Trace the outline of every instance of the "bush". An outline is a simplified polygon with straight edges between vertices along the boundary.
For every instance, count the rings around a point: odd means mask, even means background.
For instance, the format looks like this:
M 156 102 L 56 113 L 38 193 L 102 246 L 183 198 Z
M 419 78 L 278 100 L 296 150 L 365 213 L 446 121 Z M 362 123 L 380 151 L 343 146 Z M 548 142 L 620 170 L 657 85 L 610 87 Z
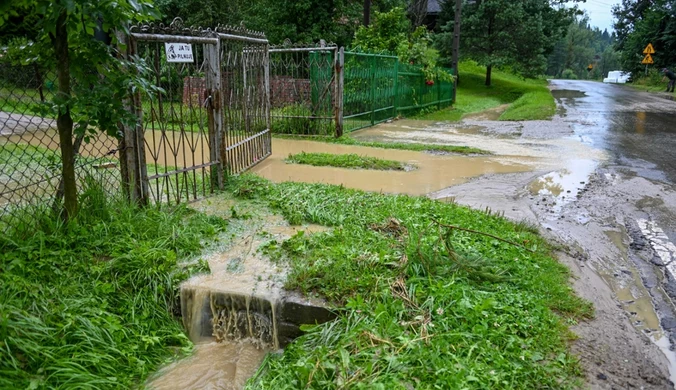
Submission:
M 577 80 L 578 78 L 574 71 L 571 69 L 565 69 L 562 73 L 561 77 L 564 79 L 566 79 Z

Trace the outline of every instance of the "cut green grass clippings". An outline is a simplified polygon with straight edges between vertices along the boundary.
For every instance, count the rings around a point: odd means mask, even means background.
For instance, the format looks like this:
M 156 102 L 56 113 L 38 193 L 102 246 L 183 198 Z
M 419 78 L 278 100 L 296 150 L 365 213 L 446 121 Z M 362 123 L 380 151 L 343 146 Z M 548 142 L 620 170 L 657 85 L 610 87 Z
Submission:
M 403 163 L 399 161 L 382 159 L 374 157 L 364 156 L 356 154 L 341 154 L 319 153 L 310 153 L 303 152 L 296 154 L 290 154 L 286 161 L 289 163 L 302 164 L 316 166 L 326 166 L 353 169 L 388 170 L 397 170 L 401 171 L 414 169 L 414 166 Z
M 322 142 L 333 144 L 368 147 L 384 149 L 405 150 L 434 153 L 435 154 L 451 154 L 474 155 L 489 155 L 493 153 L 477 148 L 465 146 L 415 143 L 391 142 L 375 142 L 361 141 L 346 135 L 338 138 L 334 137 L 325 137 L 321 136 L 315 137 L 302 137 L 290 135 L 286 135 L 274 134 L 273 137 L 284 139 L 291 139 Z
M 224 220 L 181 208 L 166 212 L 151 208 L 141 210 L 107 200 L 100 190 L 90 188 L 85 190 L 81 198 L 81 210 L 76 221 L 64 226 L 55 221 L 48 212 L 38 218 L 37 227 L 25 236 L 16 232 L 26 231 L 18 227 L 0 238 L 0 331 L 2 335 L 0 353 L 0 389 L 127 389 L 139 387 L 147 376 L 168 360 L 191 351 L 191 345 L 180 324 L 171 314 L 177 311 L 178 284 L 192 273 L 206 270 L 204 262 L 184 263 L 179 260 L 199 254 L 206 238 L 213 237 L 226 226 Z
M 466 114 L 484 111 L 508 103 L 519 104 L 521 108 L 509 109 L 500 116 L 499 120 L 531 120 L 550 119 L 554 114 L 556 105 L 547 86 L 547 81 L 540 79 L 524 79 L 506 72 L 494 70 L 492 76 L 492 85 L 488 87 L 484 85 L 485 79 L 485 68 L 471 61 L 460 62 L 460 82 L 457 93 L 456 102 L 453 107 L 418 116 L 418 119 L 442 121 L 459 121 Z
M 575 296 L 569 285 L 569 271 L 550 255 L 551 247 L 528 227 L 493 215 L 420 197 L 371 193 L 320 184 L 289 183 L 273 184 L 257 177 L 245 175 L 230 182 L 234 193 L 258 199 L 281 212 L 291 223 L 314 223 L 335 227 L 329 231 L 308 236 L 299 234 L 284 242 L 267 248 L 271 258 L 289 263 L 290 272 L 286 287 L 311 295 L 320 295 L 338 307 L 338 320 L 321 325 L 304 327 L 306 333 L 285 349 L 283 354 L 270 356 L 257 376 L 248 383 L 249 389 L 424 388 L 474 388 L 497 389 L 574 388 L 580 384 L 581 374 L 577 361 L 566 348 L 572 336 L 565 323 L 593 316 L 592 305 Z M 440 224 L 459 226 L 479 232 L 490 233 L 513 244 L 480 234 L 445 227 Z

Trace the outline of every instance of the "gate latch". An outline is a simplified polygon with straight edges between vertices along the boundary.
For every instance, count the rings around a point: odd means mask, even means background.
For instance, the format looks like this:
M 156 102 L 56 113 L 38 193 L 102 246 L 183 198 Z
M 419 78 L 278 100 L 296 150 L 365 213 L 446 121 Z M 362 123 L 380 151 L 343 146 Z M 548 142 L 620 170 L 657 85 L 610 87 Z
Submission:
M 212 108 L 212 101 L 213 99 L 211 95 L 210 95 L 208 96 L 207 96 L 203 104 L 203 107 L 208 108 Z

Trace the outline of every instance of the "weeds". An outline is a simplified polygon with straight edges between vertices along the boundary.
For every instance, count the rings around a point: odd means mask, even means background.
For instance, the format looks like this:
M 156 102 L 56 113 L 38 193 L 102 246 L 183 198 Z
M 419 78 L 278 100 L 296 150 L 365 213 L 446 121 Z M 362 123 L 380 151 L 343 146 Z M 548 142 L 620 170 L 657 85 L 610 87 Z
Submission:
M 175 308 L 178 283 L 194 272 L 204 271 L 206 264 L 202 262 L 184 265 L 178 260 L 199 253 L 204 238 L 211 237 L 224 228 L 225 221 L 181 208 L 168 212 L 151 209 L 138 210 L 105 197 L 100 187 L 89 181 L 82 195 L 81 210 L 77 220 L 64 227 L 48 213 L 38 215 L 37 229 L 25 235 L 19 227 L 0 239 L 0 389 L 70 389 L 75 388 L 126 389 L 136 387 L 163 362 L 190 349 L 190 344 L 179 323 L 171 316 Z
M 337 320 L 323 325 L 304 327 L 306 334 L 295 341 L 280 355 L 271 355 L 248 387 L 261 389 L 334 388 L 478 388 L 495 389 L 576 388 L 580 373 L 576 359 L 566 351 L 570 335 L 565 324 L 593 315 L 590 304 L 576 297 L 568 284 L 568 270 L 551 257 L 549 245 L 524 225 L 515 225 L 504 218 L 425 198 L 369 193 L 329 185 L 294 183 L 271 184 L 259 178 L 245 175 L 231 182 L 232 189 L 243 188 L 249 197 L 257 198 L 283 213 L 290 221 L 315 223 L 335 227 L 328 232 L 312 235 L 297 235 L 279 245 L 270 245 L 266 249 L 273 257 L 289 262 L 290 272 L 286 287 L 324 297 L 341 309 Z M 491 232 L 495 237 L 437 225 L 434 221 L 478 232 Z
M 355 154 L 342 154 L 338 155 L 326 153 L 310 153 L 303 152 L 296 154 L 290 154 L 286 160 L 288 163 L 303 164 L 317 166 L 328 166 L 353 169 L 391 170 L 412 170 L 414 167 L 398 161 L 382 159 L 374 157 L 362 156 Z

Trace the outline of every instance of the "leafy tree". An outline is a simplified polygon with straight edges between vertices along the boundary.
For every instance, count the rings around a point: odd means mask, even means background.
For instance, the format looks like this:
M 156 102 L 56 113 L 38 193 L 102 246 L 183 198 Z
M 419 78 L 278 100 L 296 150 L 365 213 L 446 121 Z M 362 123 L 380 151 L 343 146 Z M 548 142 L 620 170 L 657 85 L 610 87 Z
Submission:
M 558 41 L 552 53 L 548 59 L 547 74 L 556 77 L 570 78 L 573 74 L 575 79 L 600 78 L 609 71 L 618 68 L 618 56 L 613 47 L 613 37 L 606 31 L 590 27 L 588 16 L 582 16 L 574 20 L 569 26 L 564 37 Z M 588 71 L 589 64 L 593 65 L 592 72 Z
M 471 58 L 487 68 L 485 84 L 490 87 L 492 68 L 497 67 L 509 67 L 517 73 L 527 77 L 535 76 L 544 72 L 547 64 L 547 58 L 573 15 L 577 12 L 576 8 L 553 7 L 548 0 L 476 0 L 474 4 L 464 3 L 461 24 L 461 52 L 464 57 Z M 443 4 L 441 18 L 442 32 L 438 35 L 437 46 L 444 57 L 451 59 L 454 4 L 448 1 Z
M 280 43 L 287 39 L 295 43 L 305 43 L 316 42 L 321 39 L 345 46 L 349 45 L 357 28 L 363 23 L 363 0 L 233 0 L 229 1 L 215 0 L 156 0 L 157 7 L 163 15 L 162 19 L 166 24 L 176 17 L 181 17 L 187 25 L 198 25 L 206 27 L 212 27 L 218 24 L 227 24 L 238 25 L 242 23 L 248 28 L 264 32 L 270 41 L 275 44 Z M 385 12 L 397 7 L 405 7 L 407 0 L 372 0 L 371 12 Z
M 145 88 L 147 84 L 130 69 L 136 65 L 121 58 L 115 49 L 118 42 L 115 36 L 116 29 L 126 33 L 129 23 L 150 20 L 156 13 L 149 1 L 121 0 L 113 2 L 106 0 L 15 0 L 0 4 L 0 28 L 14 22 L 28 12 L 34 18 L 25 18 L 17 26 L 35 34 L 31 38 L 30 52 L 26 51 L 25 61 L 31 57 L 56 71 L 58 89 L 53 99 L 42 106 L 45 116 L 56 115 L 61 155 L 63 195 L 64 199 L 62 217 L 67 220 L 75 216 L 78 210 L 76 180 L 74 167 L 75 161 L 74 134 L 82 136 L 102 131 L 117 136 L 119 123 L 132 124 L 136 119 L 124 107 L 123 101 L 132 88 Z M 112 47 L 96 37 L 103 33 L 111 38 Z M 30 21 L 36 24 L 29 26 L 24 25 Z
M 367 27 L 360 26 L 356 33 L 352 44 L 362 50 L 372 52 L 389 52 L 397 55 L 400 61 L 421 67 L 428 80 L 433 80 L 437 72 L 438 52 L 433 46 L 431 37 L 425 26 L 420 26 L 412 30 L 411 22 L 403 8 L 397 7 L 388 12 L 376 12 L 374 22 Z
M 614 25 L 617 35 L 616 47 L 621 53 L 621 62 L 624 69 L 634 72 L 637 76 L 644 67 L 641 63 L 643 56 L 642 52 L 648 43 L 653 43 L 656 53 L 652 55 L 656 68 L 675 66 L 676 62 L 676 0 L 623 0 L 621 5 L 613 6 L 613 14 L 616 20 Z

